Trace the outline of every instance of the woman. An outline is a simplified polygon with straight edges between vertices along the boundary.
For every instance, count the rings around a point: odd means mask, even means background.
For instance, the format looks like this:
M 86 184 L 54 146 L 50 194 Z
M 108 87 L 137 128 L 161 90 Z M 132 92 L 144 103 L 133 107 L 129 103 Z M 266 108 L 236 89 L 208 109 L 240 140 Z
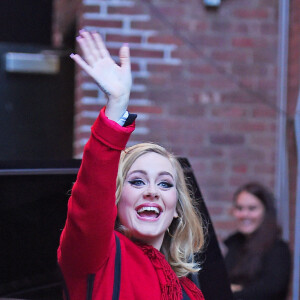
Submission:
M 58 253 L 58 261 L 66 283 L 65 297 L 72 300 L 93 299 L 144 299 L 204 299 L 202 293 L 186 276 L 190 273 L 197 272 L 199 268 L 193 259 L 193 253 L 200 250 L 204 241 L 202 225 L 194 207 L 185 183 L 183 172 L 175 157 L 158 145 L 149 143 L 139 144 L 123 151 L 131 133 L 134 129 L 134 117 L 127 112 L 131 83 L 130 58 L 128 45 L 123 45 L 120 50 L 120 67 L 113 62 L 99 34 L 82 31 L 77 39 L 83 54 L 84 59 L 77 54 L 71 56 L 98 84 L 107 96 L 107 105 L 101 111 L 92 128 L 92 134 L 85 147 L 81 166 L 69 200 L 67 219 L 61 237 Z
M 232 290 L 236 299 L 248 300 L 284 300 L 286 296 L 288 288 L 290 269 L 290 252 L 287 244 L 280 239 L 280 229 L 276 220 L 276 214 L 273 195 L 265 187 L 258 183 L 248 183 L 238 189 L 234 195 L 234 199 L 233 216 L 235 217 L 237 225 L 237 232 L 228 238 L 224 244 L 229 248 L 225 258 L 231 284 Z

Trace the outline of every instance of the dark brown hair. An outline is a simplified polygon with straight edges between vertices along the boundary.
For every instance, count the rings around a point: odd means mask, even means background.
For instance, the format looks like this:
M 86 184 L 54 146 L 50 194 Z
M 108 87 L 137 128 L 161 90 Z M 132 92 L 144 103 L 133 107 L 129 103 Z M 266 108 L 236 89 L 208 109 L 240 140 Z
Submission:
M 235 267 L 229 271 L 230 280 L 239 279 L 239 281 L 249 282 L 261 271 L 262 259 L 264 255 L 272 246 L 276 240 L 280 237 L 281 233 L 280 227 L 277 223 L 275 203 L 274 195 L 266 187 L 259 183 L 255 182 L 250 182 L 238 188 L 233 197 L 234 203 L 242 192 L 247 192 L 255 196 L 264 205 L 265 211 L 263 222 L 257 230 L 249 236 L 246 237 L 242 236 L 243 241 L 243 245 L 240 250 Z

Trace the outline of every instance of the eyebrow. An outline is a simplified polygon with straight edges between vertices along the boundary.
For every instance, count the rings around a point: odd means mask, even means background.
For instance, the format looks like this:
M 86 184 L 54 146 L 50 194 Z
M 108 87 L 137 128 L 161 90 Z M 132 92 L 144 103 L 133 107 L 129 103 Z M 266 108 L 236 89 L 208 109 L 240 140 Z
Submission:
M 143 170 L 133 170 L 132 172 L 128 173 L 127 177 L 128 176 L 131 175 L 135 173 L 141 173 L 145 175 L 148 175 L 146 174 L 148 173 Z M 170 176 L 174 181 L 174 178 L 172 174 L 170 172 L 166 171 L 163 171 L 158 174 L 159 176 L 166 175 Z

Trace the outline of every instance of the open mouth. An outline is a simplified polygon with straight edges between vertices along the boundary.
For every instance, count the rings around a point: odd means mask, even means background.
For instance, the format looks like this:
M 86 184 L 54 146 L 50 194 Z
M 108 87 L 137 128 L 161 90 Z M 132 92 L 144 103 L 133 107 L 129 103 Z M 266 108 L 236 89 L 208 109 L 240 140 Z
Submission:
M 143 218 L 144 219 L 156 219 L 160 216 L 161 212 L 161 209 L 159 207 L 153 206 L 138 206 L 136 210 L 139 217 Z

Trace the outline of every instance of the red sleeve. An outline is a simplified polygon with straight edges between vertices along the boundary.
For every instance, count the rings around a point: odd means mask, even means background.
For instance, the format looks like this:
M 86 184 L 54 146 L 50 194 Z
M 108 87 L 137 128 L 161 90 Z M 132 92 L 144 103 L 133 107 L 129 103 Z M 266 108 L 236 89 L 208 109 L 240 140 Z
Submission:
M 60 238 L 60 245 L 58 251 L 58 261 L 63 271 L 81 274 L 94 273 L 99 269 L 109 256 L 111 247 L 114 245 L 113 230 L 117 211 L 115 203 L 116 179 L 119 160 L 121 150 L 124 149 L 132 131 L 134 130 L 134 124 L 127 127 L 122 127 L 105 116 L 104 109 L 102 109 L 92 128 L 92 133 L 88 142 L 85 147 L 81 166 L 68 203 L 68 210 L 66 223 Z

